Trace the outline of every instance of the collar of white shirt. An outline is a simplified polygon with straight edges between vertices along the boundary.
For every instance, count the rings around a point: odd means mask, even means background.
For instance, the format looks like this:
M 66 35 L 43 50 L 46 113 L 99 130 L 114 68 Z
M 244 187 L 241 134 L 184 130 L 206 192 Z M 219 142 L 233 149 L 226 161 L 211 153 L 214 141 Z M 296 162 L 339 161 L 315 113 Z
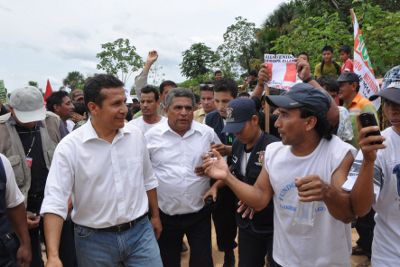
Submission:
M 185 138 L 190 136 L 196 131 L 203 135 L 203 132 L 201 128 L 202 124 L 199 123 L 193 120 L 190 128 L 185 134 L 182 138 Z M 169 122 L 167 121 L 160 126 L 161 128 L 161 134 L 162 136 L 165 132 L 169 131 L 174 133 L 177 134 L 169 125 Z
M 83 143 L 84 143 L 92 139 L 102 139 L 100 138 L 99 138 L 97 133 L 93 127 L 92 123 L 90 118 L 87 123 L 85 123 L 82 127 L 84 131 L 82 142 Z M 131 133 L 131 132 L 128 128 L 124 126 L 123 128 L 118 129 L 118 133 L 117 134 L 114 138 L 113 142 L 123 137 L 123 135 L 127 133 Z

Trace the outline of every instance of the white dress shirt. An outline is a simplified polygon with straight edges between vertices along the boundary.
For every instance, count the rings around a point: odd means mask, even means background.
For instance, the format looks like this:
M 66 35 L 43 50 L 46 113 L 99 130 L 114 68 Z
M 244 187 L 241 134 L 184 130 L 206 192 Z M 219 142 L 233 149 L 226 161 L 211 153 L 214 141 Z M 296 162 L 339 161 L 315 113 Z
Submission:
M 161 120 L 159 122 L 152 124 L 147 123 L 144 121 L 143 116 L 140 116 L 139 118 L 132 120 L 128 123 L 136 126 L 144 133 L 145 133 L 152 128 L 158 124 L 167 121 L 167 119 L 168 118 L 161 116 Z
M 152 165 L 159 182 L 159 187 L 157 188 L 158 204 L 160 209 L 165 213 L 169 215 L 185 214 L 197 212 L 203 208 L 202 198 L 206 192 L 210 188 L 209 181 L 209 177 L 198 177 L 194 172 L 195 167 L 202 164 L 202 155 L 206 154 L 210 148 L 210 142 L 221 143 L 218 137 L 212 128 L 194 121 L 192 122 L 190 130 L 182 137 L 172 130 L 169 126 L 168 121 L 151 128 L 145 135 Z
M 152 169 L 144 137 L 137 127 L 127 124 L 119 130 L 111 144 L 104 140 L 99 138 L 90 121 L 88 122 L 62 139 L 56 148 L 47 180 L 44 199 L 40 214 L 49 213 L 57 214 L 65 219 L 67 215 L 67 206 L 68 198 L 71 194 L 73 204 L 72 219 L 76 224 L 94 228 L 104 228 L 132 221 L 148 211 L 148 200 L 146 192 L 157 187 L 158 183 Z

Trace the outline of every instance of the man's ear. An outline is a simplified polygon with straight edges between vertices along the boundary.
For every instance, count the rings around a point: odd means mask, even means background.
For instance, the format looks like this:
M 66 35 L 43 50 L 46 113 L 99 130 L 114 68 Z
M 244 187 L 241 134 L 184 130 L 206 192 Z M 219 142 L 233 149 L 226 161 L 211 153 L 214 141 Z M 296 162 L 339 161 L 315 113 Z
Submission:
M 168 116 L 168 111 L 167 107 L 164 107 L 164 111 Z
M 98 106 L 93 102 L 89 102 L 87 105 L 88 108 L 90 112 L 90 114 L 94 115 L 93 114 L 97 115 L 97 110 Z
M 159 107 L 161 102 L 160 103 L 160 98 L 159 98 L 156 103 L 157 103 L 157 107 Z
M 259 119 L 257 115 L 253 115 L 252 118 L 252 124 L 254 125 L 258 125 L 258 123 Z
M 352 86 L 352 90 L 353 88 L 355 92 L 356 92 L 358 84 L 355 82 L 353 82 L 351 86 Z
M 306 121 L 306 131 L 308 131 L 312 130 L 315 126 L 317 122 L 317 118 L 315 116 L 311 116 L 307 118 Z
M 54 111 L 57 112 L 59 110 L 60 106 L 56 104 L 54 104 L 53 107 Z

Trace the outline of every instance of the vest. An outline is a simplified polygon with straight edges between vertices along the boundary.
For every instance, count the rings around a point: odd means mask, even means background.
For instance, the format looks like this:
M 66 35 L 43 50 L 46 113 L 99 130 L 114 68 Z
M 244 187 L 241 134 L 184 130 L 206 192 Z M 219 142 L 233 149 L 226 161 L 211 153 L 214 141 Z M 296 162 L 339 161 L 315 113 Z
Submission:
M 9 160 L 12 165 L 18 187 L 25 198 L 25 207 L 27 207 L 28 192 L 31 185 L 31 171 L 27 164 L 25 152 L 19 136 L 14 126 L 5 122 L 10 118 L 11 114 L 10 113 L 0 116 L 0 137 L 2 141 L 0 145 L 0 153 L 3 153 Z M 50 167 L 56 145 L 60 142 L 61 138 L 59 130 L 60 120 L 58 116 L 51 112 L 46 112 L 46 118 L 42 122 L 45 127 L 39 127 L 41 137 L 43 153 L 47 169 L 51 168 Z
M 11 226 L 6 215 L 7 206 L 6 203 L 6 183 L 7 179 L 3 163 L 1 157 L 0 160 L 0 238 L 7 234 L 9 234 L 12 227 Z
M 241 170 L 241 159 L 245 145 L 237 139 L 233 144 L 232 151 L 233 155 L 232 159 L 233 163 L 231 167 L 231 172 L 241 181 L 250 185 L 254 185 L 262 169 L 264 162 L 265 154 L 265 150 L 268 145 L 273 142 L 279 141 L 279 139 L 267 133 L 263 134 L 255 145 L 249 158 L 246 169 L 246 176 L 242 175 Z M 244 228 L 251 226 L 254 232 L 261 233 L 273 233 L 273 200 L 271 199 L 268 205 L 262 210 L 255 213 L 253 219 L 249 219 L 249 216 L 242 218 L 244 211 L 240 213 L 236 213 L 236 221 L 239 227 Z M 236 204 L 239 209 L 238 203 L 239 199 L 237 199 Z
M 226 145 L 231 146 L 236 138 L 233 133 L 222 133 L 222 131 L 224 127 L 223 117 L 219 114 L 218 110 L 216 110 L 212 112 L 207 114 L 205 118 L 205 124 L 214 129 L 215 132 L 219 138 L 221 142 L 222 143 Z M 227 158 L 227 162 L 229 166 L 232 164 L 232 157 L 228 156 Z M 213 179 L 211 180 L 215 182 Z

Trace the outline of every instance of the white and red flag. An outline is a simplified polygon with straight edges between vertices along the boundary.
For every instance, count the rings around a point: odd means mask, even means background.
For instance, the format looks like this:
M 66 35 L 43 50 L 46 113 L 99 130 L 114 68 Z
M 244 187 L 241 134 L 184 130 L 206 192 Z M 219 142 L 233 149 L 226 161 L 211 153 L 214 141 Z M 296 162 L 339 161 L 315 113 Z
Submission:
M 358 74 L 360 81 L 360 86 L 359 93 L 364 97 L 368 99 L 371 95 L 376 94 L 380 89 L 378 81 L 375 78 L 374 72 L 367 50 L 366 46 L 365 41 L 361 33 L 357 19 L 355 14 L 353 11 L 354 40 L 354 73 Z M 377 110 L 380 108 L 380 103 L 379 98 L 372 102 Z
M 274 88 L 288 90 L 297 83 L 296 80 L 297 75 L 297 71 L 295 67 L 296 62 L 294 60 L 294 56 L 289 54 L 276 54 L 278 55 L 270 54 L 264 54 L 264 59 L 265 63 L 268 63 L 267 68 L 270 74 L 271 81 L 268 82 L 267 85 Z

